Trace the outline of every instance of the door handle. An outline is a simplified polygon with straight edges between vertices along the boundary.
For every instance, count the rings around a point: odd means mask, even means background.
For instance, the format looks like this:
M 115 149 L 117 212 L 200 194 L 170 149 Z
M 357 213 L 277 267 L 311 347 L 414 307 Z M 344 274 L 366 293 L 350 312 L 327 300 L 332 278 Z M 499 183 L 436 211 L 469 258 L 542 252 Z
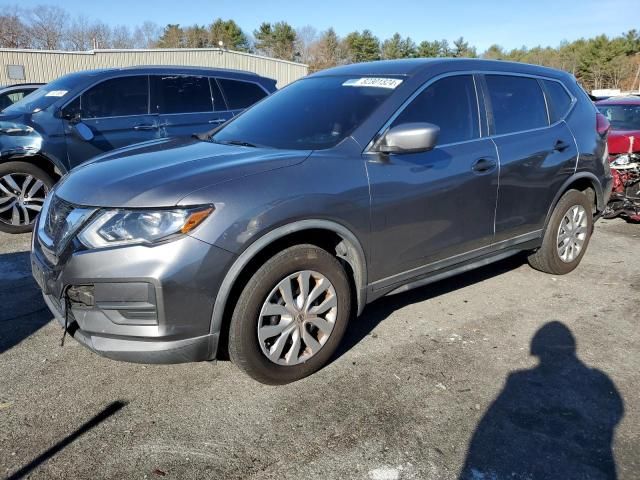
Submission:
M 208 123 L 211 124 L 219 124 L 223 123 L 227 121 L 227 119 L 223 118 L 217 118 L 219 119 L 209 120 Z
M 482 158 L 473 163 L 472 170 L 477 173 L 486 173 L 495 169 L 497 165 L 497 161 L 490 159 Z
M 158 127 L 154 124 L 138 124 L 133 127 L 134 130 L 139 131 L 153 130 L 157 128 Z
M 553 148 L 554 151 L 562 152 L 568 148 L 569 148 L 569 144 L 568 144 L 561 140 L 557 140 Z

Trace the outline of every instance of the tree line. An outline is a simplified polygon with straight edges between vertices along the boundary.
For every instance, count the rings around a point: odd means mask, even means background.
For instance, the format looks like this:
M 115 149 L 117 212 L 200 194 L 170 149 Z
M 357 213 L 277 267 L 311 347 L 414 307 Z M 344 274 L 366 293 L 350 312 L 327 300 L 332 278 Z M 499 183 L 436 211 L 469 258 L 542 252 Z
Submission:
M 83 16 L 72 18 L 62 7 L 43 5 L 30 9 L 24 9 L 17 6 L 5 7 L 0 15 L 0 48 L 27 48 L 81 50 L 115 48 L 203 48 L 218 47 L 260 54 L 276 58 L 308 64 L 312 72 L 342 64 L 387 59 L 426 57 L 453 57 L 482 58 L 523 62 L 543 65 L 570 71 L 588 90 L 596 88 L 638 89 L 640 69 L 640 34 L 636 29 L 612 38 L 603 35 L 562 43 L 557 47 L 524 47 L 507 50 L 497 44 L 480 53 L 462 37 L 450 43 L 447 39 L 415 41 L 398 33 L 382 41 L 369 30 L 355 31 L 341 37 L 331 28 L 321 33 L 311 26 L 296 28 L 284 21 L 272 23 L 264 22 L 252 32 L 248 33 L 232 20 L 215 19 L 209 24 L 184 26 L 172 24 L 161 27 L 150 21 L 133 28 L 123 25 L 112 26 Z

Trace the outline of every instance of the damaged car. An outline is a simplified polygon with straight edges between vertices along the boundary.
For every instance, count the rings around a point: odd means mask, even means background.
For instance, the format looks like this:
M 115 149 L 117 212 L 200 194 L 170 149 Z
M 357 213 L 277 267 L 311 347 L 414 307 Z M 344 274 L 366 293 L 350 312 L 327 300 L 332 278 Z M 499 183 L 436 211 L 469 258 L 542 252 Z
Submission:
M 613 178 L 613 189 L 610 201 L 607 208 L 603 214 L 604 218 L 614 218 L 619 216 L 633 222 L 640 222 L 640 97 L 631 96 L 629 97 L 615 97 L 596 103 L 597 107 L 603 116 L 607 118 L 611 126 L 611 130 L 608 137 L 609 160 Z
M 225 122 L 244 109 L 275 91 L 275 81 L 252 73 L 229 70 L 186 67 L 132 67 L 128 68 L 95 70 L 69 74 L 49 83 L 4 109 L 0 116 L 0 232 L 23 233 L 31 230 L 36 216 L 41 209 L 46 195 L 61 176 L 86 160 L 114 149 L 163 137 L 187 135 L 206 131 Z
M 332 360 L 350 321 L 375 299 L 425 285 L 524 252 L 535 269 L 557 275 L 574 271 L 586 253 L 595 222 L 608 200 L 612 181 L 606 153 L 606 130 L 601 128 L 596 108 L 570 74 L 548 68 L 500 61 L 461 59 L 410 59 L 349 65 L 322 71 L 294 82 L 209 133 L 191 138 L 162 139 L 114 151 L 81 166 L 65 177 L 48 197 L 34 232 L 31 258 L 33 273 L 52 312 L 68 334 L 95 353 L 117 360 L 148 363 L 211 361 L 227 354 L 240 369 L 261 382 L 280 385 L 308 376 Z

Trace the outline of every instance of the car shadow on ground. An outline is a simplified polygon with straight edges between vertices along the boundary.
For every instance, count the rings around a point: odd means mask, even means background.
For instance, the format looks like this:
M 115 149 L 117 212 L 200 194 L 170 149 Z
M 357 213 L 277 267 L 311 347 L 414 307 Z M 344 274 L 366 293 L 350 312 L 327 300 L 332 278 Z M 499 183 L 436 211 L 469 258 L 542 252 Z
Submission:
M 0 254 L 0 354 L 10 349 L 31 335 L 49 322 L 52 317 L 45 305 L 41 293 L 31 275 L 29 252 L 13 252 L 15 253 Z
M 458 275 L 403 293 L 381 298 L 366 306 L 361 316 L 357 318 L 352 318 L 344 337 L 333 359 L 335 361 L 347 352 L 373 331 L 377 325 L 387 318 L 395 311 L 409 305 L 425 301 L 483 281 L 516 269 L 526 263 L 526 256 L 518 254 L 508 258 L 462 274 Z
M 624 415 L 624 402 L 611 379 L 604 373 L 586 365 L 576 356 L 576 341 L 570 329 L 560 322 L 552 321 L 540 328 L 531 340 L 530 352 L 540 360 L 535 368 L 510 373 L 502 390 L 490 406 L 477 426 L 469 444 L 466 460 L 459 480 L 496 479 L 547 479 L 551 480 L 578 479 L 616 479 L 617 475 L 612 444 L 616 427 Z

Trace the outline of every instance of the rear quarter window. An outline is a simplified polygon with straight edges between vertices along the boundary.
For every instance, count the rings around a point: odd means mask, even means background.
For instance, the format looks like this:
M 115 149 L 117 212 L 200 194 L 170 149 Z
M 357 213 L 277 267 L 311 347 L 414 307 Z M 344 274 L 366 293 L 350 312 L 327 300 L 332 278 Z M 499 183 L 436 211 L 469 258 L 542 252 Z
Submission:
M 254 83 L 227 79 L 220 79 L 218 80 L 223 91 L 229 108 L 231 110 L 245 109 L 268 95 L 261 87 Z
M 543 80 L 548 97 L 549 104 L 549 111 L 551 122 L 553 123 L 558 121 L 566 116 L 572 104 L 572 98 L 561 84 L 555 81 L 547 80 Z
M 505 134 L 545 127 L 549 125 L 545 101 L 542 90 L 537 80 L 533 78 L 507 75 L 485 75 L 486 82 L 489 92 L 496 134 Z

